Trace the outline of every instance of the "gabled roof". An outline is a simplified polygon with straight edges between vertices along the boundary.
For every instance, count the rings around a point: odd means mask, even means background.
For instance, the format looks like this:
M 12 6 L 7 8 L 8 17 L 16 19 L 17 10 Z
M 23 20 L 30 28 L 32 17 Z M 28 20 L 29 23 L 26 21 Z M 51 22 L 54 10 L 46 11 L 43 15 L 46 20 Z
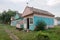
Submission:
M 18 14 L 19 18 L 14 19 L 16 18 L 15 17 L 16 15 L 11 17 L 13 21 L 14 20 L 19 20 L 21 18 L 22 19 L 23 18 L 21 13 L 15 13 Z
M 18 17 L 22 17 L 22 14 L 20 13 L 16 13 L 20 16 Z
M 28 8 L 33 12 L 35 12 L 39 14 L 43 14 L 51 16 L 55 17 L 54 16 L 51 12 L 50 14 L 50 12 L 39 9 L 31 7 L 28 7 L 28 6 L 24 9 Z

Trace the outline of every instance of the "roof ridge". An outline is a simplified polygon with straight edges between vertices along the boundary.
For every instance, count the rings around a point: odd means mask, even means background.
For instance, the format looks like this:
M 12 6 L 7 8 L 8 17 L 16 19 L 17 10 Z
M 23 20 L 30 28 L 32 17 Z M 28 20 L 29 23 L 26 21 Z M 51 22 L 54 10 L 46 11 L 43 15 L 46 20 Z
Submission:
M 44 13 L 45 11 L 45 14 L 53 15 L 53 14 L 47 11 L 40 9 L 32 7 L 26 6 L 29 8 L 33 11 L 40 12 Z

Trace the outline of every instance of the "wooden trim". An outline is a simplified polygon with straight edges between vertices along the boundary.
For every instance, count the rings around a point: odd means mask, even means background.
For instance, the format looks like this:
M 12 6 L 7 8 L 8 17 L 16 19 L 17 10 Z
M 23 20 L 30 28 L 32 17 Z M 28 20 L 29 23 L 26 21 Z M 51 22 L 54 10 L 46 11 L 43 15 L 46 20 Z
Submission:
M 34 12 L 34 14 L 41 15 L 45 16 L 54 17 L 54 15 L 50 15 L 42 13 L 36 12 Z
M 34 25 L 32 24 L 34 23 L 31 24 L 30 21 L 30 17 L 29 19 L 29 25 Z M 31 17 L 32 19 L 34 18 L 32 17 Z
M 54 20 L 54 17 L 51 17 L 42 15 L 38 15 L 34 14 L 34 16 L 40 17 L 49 18 L 53 18 Z
M 36 12 L 29 14 L 22 17 L 26 17 L 34 14 L 46 16 L 51 17 L 55 17 L 55 15 L 50 15 L 42 13 Z
M 33 13 L 31 13 L 31 14 L 23 16 L 23 18 L 29 16 L 31 16 L 32 15 L 33 17 Z

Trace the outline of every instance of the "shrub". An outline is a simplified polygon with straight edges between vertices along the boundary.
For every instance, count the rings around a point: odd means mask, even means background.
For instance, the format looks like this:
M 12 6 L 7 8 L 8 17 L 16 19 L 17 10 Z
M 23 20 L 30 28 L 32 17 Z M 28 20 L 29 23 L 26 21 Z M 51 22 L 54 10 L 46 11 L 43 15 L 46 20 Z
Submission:
M 39 32 L 35 35 L 34 40 L 50 40 L 49 35 L 46 33 Z
M 42 20 L 43 21 L 38 21 L 35 29 L 36 31 L 43 30 L 45 29 L 46 23 Z

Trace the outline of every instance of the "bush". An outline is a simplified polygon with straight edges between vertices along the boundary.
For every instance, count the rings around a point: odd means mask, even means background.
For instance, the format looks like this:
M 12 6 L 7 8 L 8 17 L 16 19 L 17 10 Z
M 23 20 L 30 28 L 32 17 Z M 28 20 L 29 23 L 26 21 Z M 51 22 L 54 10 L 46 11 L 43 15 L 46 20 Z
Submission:
M 43 30 L 45 29 L 46 23 L 43 21 L 38 21 L 35 29 L 36 31 Z
M 34 40 L 50 40 L 50 39 L 47 33 L 38 32 L 34 38 Z

